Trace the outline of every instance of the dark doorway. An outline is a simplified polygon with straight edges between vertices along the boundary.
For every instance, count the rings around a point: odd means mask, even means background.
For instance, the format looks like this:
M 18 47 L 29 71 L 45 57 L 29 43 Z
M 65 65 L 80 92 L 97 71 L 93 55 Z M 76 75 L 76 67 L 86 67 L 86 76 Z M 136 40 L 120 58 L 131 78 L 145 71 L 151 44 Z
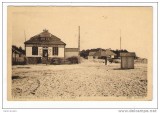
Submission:
M 43 64 L 47 64 L 48 62 L 48 49 L 43 49 L 43 55 L 42 62 Z
M 43 50 L 43 57 L 48 57 L 48 50 Z

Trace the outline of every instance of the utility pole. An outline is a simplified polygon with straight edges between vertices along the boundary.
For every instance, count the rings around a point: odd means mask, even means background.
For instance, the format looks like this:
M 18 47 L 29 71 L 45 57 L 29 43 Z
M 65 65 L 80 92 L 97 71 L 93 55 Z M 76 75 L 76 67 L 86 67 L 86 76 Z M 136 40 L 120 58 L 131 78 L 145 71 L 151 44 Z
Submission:
M 119 56 L 121 60 L 121 66 L 122 68 L 122 64 L 121 51 L 121 28 L 120 31 L 120 51 Z
M 78 63 L 80 63 L 80 25 L 78 28 L 79 35 L 78 33 L 78 44 L 79 56 L 78 55 L 79 59 L 78 57 Z
M 121 49 L 121 28 L 120 30 L 120 51 Z
M 26 34 L 24 29 L 24 33 L 25 43 L 26 41 Z M 25 53 L 26 55 L 26 47 L 24 43 L 24 47 Z
M 26 44 L 24 44 L 25 56 L 26 56 Z M 24 33 L 25 43 L 26 41 L 26 34 L 24 29 Z M 27 58 L 25 57 L 25 64 L 29 63 L 28 62 Z

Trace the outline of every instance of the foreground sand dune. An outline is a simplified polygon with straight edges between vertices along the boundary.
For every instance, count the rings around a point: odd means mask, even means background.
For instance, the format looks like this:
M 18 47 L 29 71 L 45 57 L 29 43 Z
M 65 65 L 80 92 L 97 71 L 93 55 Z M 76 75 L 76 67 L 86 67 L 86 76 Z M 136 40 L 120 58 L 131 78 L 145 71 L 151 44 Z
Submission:
M 96 61 L 92 62 L 85 59 L 81 64 L 69 65 L 33 65 L 17 66 L 13 66 L 12 77 L 12 94 L 13 98 L 25 99 L 26 98 L 48 98 L 55 99 L 53 98 L 68 99 L 75 99 L 81 97 L 106 97 L 110 96 L 115 97 L 143 97 L 147 96 L 147 64 L 135 64 L 135 69 L 123 70 L 120 69 L 120 64 L 115 64 L 113 63 L 106 66 L 104 65 L 103 61 L 97 62 Z

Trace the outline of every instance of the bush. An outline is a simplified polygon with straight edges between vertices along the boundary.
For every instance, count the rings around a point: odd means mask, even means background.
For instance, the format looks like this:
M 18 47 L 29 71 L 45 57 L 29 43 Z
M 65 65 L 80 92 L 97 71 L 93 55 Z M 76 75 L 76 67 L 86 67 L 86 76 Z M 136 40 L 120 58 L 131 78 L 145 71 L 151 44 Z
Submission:
M 19 58 L 16 58 L 16 62 L 13 58 L 12 61 L 12 65 L 26 65 L 27 64 L 27 60 L 26 57 L 21 58 L 23 57 Z
M 113 59 L 113 63 L 121 63 L 121 60 L 119 59 Z
M 22 62 L 18 62 L 14 61 L 13 60 L 12 65 L 26 65 L 26 61 Z
M 72 64 L 78 64 L 78 57 L 73 57 L 75 56 L 67 58 L 68 61 Z
M 60 58 L 52 58 L 50 62 L 50 64 L 59 65 L 62 63 L 62 59 Z
M 41 57 L 27 57 L 29 58 L 24 58 L 26 59 L 26 63 L 31 64 L 36 64 L 41 63 Z
M 111 63 L 113 62 L 113 59 L 111 58 L 107 60 Z

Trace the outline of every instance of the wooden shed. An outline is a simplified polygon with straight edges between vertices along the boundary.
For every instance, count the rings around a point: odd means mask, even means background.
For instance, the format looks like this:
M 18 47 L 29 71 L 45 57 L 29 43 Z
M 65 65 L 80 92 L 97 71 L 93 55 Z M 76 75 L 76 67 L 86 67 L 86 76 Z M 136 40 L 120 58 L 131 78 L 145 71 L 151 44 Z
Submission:
M 135 53 L 134 52 L 130 52 L 128 53 L 120 53 L 121 59 L 121 68 L 124 69 L 134 69 L 134 63 Z

